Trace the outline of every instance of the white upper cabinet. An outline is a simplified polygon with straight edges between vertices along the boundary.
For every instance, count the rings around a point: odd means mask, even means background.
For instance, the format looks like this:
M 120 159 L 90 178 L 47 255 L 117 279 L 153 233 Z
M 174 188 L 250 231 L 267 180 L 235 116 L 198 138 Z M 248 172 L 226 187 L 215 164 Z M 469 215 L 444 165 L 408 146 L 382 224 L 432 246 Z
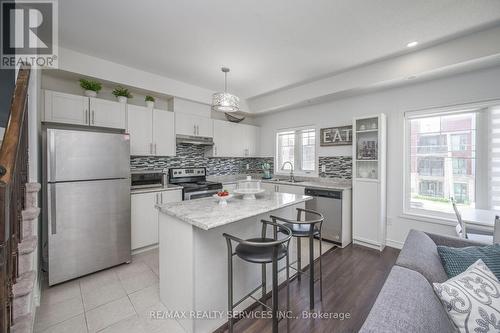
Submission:
M 152 109 L 133 105 L 128 105 L 127 111 L 128 113 L 128 132 L 130 135 L 130 150 L 131 155 L 137 155 L 146 156 L 153 155 L 153 138 L 152 134 L 153 118 L 153 113 Z
M 128 105 L 128 131 L 130 135 L 131 155 L 152 156 L 175 156 L 175 150 L 174 113 L 172 112 L 148 108 L 140 106 Z
M 154 151 L 155 155 L 160 156 L 176 156 L 175 126 L 175 120 L 174 113 L 166 111 L 154 109 L 153 112 L 153 137 Z
M 235 147 L 236 141 L 233 136 L 235 134 L 234 127 L 230 122 L 218 120 L 214 120 L 213 123 L 214 141 L 213 152 L 213 156 L 222 157 L 231 157 L 236 155 L 236 149 Z
M 213 120 L 214 142 L 214 146 L 212 152 L 212 156 L 223 157 L 254 157 L 258 156 L 258 142 L 260 130 L 258 127 L 250 125 L 232 123 L 227 121 L 217 120 Z
M 88 125 L 89 113 L 88 97 L 62 93 L 46 90 L 44 97 L 45 101 L 44 116 L 45 121 L 83 125 Z
M 46 90 L 44 95 L 45 99 L 44 121 L 70 124 L 94 126 L 123 129 L 126 129 L 126 104 L 95 98 L 90 98 L 83 96 L 69 94 Z
M 118 102 L 95 98 L 90 97 L 90 125 L 95 126 L 112 128 L 125 129 L 126 127 L 126 110 L 127 104 Z
M 213 129 L 212 120 L 208 118 L 196 115 L 178 112 L 175 112 L 175 128 L 176 134 L 192 136 L 209 137 L 213 137 Z

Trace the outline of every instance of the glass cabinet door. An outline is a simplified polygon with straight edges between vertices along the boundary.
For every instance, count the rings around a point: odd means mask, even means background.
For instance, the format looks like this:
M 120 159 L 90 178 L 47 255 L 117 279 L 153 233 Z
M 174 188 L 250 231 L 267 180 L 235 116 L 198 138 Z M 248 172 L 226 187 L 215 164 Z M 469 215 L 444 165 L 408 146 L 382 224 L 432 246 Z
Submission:
M 356 160 L 356 178 L 369 179 L 378 180 L 378 156 L 379 144 L 378 139 L 379 130 L 378 117 L 373 118 L 357 119 L 355 124 L 356 136 L 356 152 L 354 157 Z

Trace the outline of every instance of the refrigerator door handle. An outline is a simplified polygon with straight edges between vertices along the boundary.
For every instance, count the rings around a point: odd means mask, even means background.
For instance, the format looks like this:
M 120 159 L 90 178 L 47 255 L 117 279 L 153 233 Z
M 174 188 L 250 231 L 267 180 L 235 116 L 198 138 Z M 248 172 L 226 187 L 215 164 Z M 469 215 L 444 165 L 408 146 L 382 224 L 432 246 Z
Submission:
M 56 212 L 56 193 L 55 184 L 48 184 L 49 199 L 48 212 L 48 218 L 50 222 L 51 228 L 51 234 L 54 235 L 57 233 Z
M 48 161 L 49 165 L 49 169 L 50 179 L 54 180 L 56 176 L 56 153 L 55 136 L 55 132 L 52 130 L 48 132 L 49 136 L 48 141 L 49 151 L 48 153 L 49 157 Z

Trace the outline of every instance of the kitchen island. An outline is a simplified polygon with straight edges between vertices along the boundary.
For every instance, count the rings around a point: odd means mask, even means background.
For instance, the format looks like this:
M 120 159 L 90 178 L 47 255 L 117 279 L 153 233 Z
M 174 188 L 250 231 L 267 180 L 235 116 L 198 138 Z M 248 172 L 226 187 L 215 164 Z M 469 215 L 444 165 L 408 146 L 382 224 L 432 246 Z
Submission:
M 261 236 L 261 219 L 268 219 L 271 214 L 293 219 L 297 217 L 295 208 L 304 208 L 304 202 L 313 198 L 308 196 L 286 193 L 267 193 L 254 200 L 245 200 L 233 197 L 226 206 L 221 206 L 212 198 L 208 198 L 158 205 L 159 215 L 160 279 L 160 294 L 161 300 L 169 311 L 173 311 L 174 315 L 186 332 L 212 332 L 227 321 L 227 247 L 223 233 L 231 234 L 243 239 Z M 261 280 L 261 266 L 245 262 L 235 257 L 233 262 L 234 276 L 234 301 L 238 300 L 259 285 Z M 234 310 L 242 310 L 253 302 L 248 299 Z M 271 272 L 268 268 L 267 291 L 271 290 Z M 290 259 L 294 260 L 295 256 L 294 243 L 291 241 Z M 273 232 L 269 227 L 269 236 Z M 281 274 L 280 283 L 284 280 Z M 285 264 L 281 262 L 280 268 Z

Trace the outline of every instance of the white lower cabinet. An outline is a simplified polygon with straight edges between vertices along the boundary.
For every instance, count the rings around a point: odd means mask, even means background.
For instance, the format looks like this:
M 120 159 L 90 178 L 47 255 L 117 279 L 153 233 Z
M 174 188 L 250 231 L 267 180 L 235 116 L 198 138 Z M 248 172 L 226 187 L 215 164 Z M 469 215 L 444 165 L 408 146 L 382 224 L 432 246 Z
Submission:
M 149 246 L 156 245 L 158 242 L 158 210 L 154 207 L 157 204 L 182 201 L 182 189 L 177 190 L 161 191 L 141 193 L 131 193 L 131 244 L 132 250 L 135 250 Z
M 270 183 L 266 182 L 262 182 L 261 185 L 262 188 L 269 192 L 279 192 L 283 193 L 302 194 L 302 196 L 305 192 L 305 187 L 301 186 L 282 184 Z

